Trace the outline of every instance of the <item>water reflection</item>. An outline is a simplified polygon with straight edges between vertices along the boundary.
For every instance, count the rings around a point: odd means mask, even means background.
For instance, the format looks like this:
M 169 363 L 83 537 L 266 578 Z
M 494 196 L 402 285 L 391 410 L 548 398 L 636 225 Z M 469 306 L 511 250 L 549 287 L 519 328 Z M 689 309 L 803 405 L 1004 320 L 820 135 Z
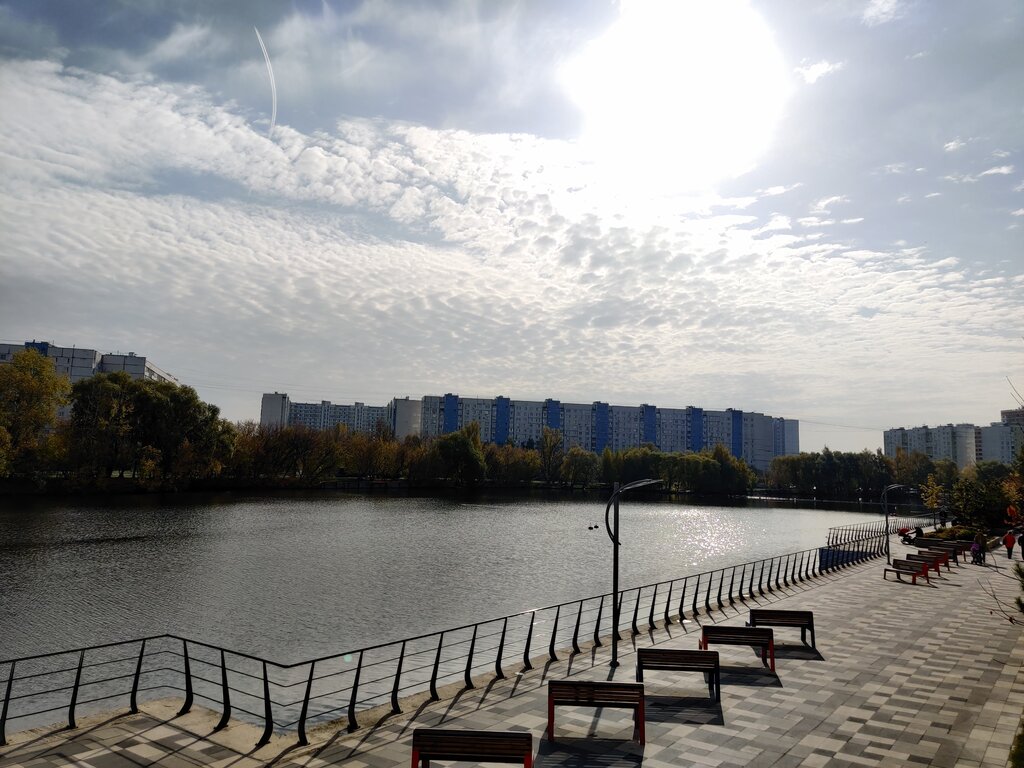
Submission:
M 290 494 L 265 497 L 151 497 L 79 502 L 36 500 L 0 510 L 0 656 L 10 657 L 169 631 L 287 662 L 601 593 L 610 588 L 610 545 L 600 523 L 602 501 L 476 500 L 373 498 L 318 494 Z M 644 503 L 628 499 L 622 503 L 621 583 L 624 588 L 824 544 L 827 527 L 878 519 L 875 515 L 823 510 Z

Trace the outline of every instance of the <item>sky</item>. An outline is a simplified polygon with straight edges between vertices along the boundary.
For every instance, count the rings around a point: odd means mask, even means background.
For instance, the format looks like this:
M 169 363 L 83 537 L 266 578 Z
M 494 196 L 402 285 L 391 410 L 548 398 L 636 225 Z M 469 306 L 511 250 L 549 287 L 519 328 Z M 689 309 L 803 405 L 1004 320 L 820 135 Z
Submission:
M 875 450 L 888 427 L 995 422 L 1024 383 L 1024 4 L 1011 0 L 964 3 L 894 0 L 601 2 L 597 0 L 455 1 L 0 0 L 0 342 L 33 340 L 145 355 L 234 420 L 258 419 L 262 392 L 288 392 L 293 401 L 384 404 L 393 397 L 441 394 L 755 411 L 801 420 L 801 449 Z

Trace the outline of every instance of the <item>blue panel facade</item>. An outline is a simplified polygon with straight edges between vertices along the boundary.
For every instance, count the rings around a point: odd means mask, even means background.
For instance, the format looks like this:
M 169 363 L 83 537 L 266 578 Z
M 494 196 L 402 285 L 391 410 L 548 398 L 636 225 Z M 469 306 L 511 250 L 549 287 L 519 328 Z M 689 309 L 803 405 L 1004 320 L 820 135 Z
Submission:
M 743 411 L 732 410 L 732 437 L 731 452 L 734 457 L 742 457 L 743 449 Z
M 494 399 L 494 407 L 495 411 L 494 420 L 494 433 L 493 442 L 499 445 L 503 445 L 507 442 L 509 437 L 510 417 L 510 398 L 499 396 Z
M 691 452 L 700 452 L 703 448 L 703 408 L 688 407 L 687 410 L 689 419 L 690 435 L 690 443 L 688 447 Z
M 44 356 L 48 355 L 49 346 L 50 346 L 48 342 L 37 342 L 33 341 L 31 342 L 25 342 L 24 346 L 28 349 L 34 349 Z
M 641 443 L 657 444 L 657 429 L 656 406 L 645 404 L 641 406 L 642 430 L 642 438 Z
M 449 393 L 445 393 L 443 403 L 443 422 L 442 433 L 446 434 L 457 431 L 458 425 L 459 396 Z
M 561 430 L 561 405 L 559 400 L 547 399 L 544 404 L 544 425 L 551 429 L 557 430 Z
M 602 402 L 595 402 L 593 406 L 594 420 L 594 451 L 599 454 L 602 452 L 609 442 L 609 404 Z

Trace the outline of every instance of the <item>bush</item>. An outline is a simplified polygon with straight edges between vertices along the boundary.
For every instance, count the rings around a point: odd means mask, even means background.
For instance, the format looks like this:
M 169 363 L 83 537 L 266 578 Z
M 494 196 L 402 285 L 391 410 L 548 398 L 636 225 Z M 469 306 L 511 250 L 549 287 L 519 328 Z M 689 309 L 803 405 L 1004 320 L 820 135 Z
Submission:
M 958 526 L 952 526 L 926 534 L 926 538 L 934 538 L 944 540 L 964 540 L 969 541 L 974 539 L 978 532 L 976 529 L 965 526 L 956 525 Z

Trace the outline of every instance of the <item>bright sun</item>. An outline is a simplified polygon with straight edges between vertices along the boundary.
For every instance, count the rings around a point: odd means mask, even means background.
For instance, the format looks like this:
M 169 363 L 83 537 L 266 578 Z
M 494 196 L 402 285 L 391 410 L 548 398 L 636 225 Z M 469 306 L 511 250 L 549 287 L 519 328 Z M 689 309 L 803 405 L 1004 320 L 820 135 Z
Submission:
M 623 0 L 619 20 L 600 38 L 591 43 L 560 72 L 569 94 L 583 112 L 584 128 L 580 143 L 585 153 L 594 159 L 604 180 L 666 194 L 700 191 L 750 170 L 769 145 L 790 91 L 790 78 L 768 26 L 744 0 Z

